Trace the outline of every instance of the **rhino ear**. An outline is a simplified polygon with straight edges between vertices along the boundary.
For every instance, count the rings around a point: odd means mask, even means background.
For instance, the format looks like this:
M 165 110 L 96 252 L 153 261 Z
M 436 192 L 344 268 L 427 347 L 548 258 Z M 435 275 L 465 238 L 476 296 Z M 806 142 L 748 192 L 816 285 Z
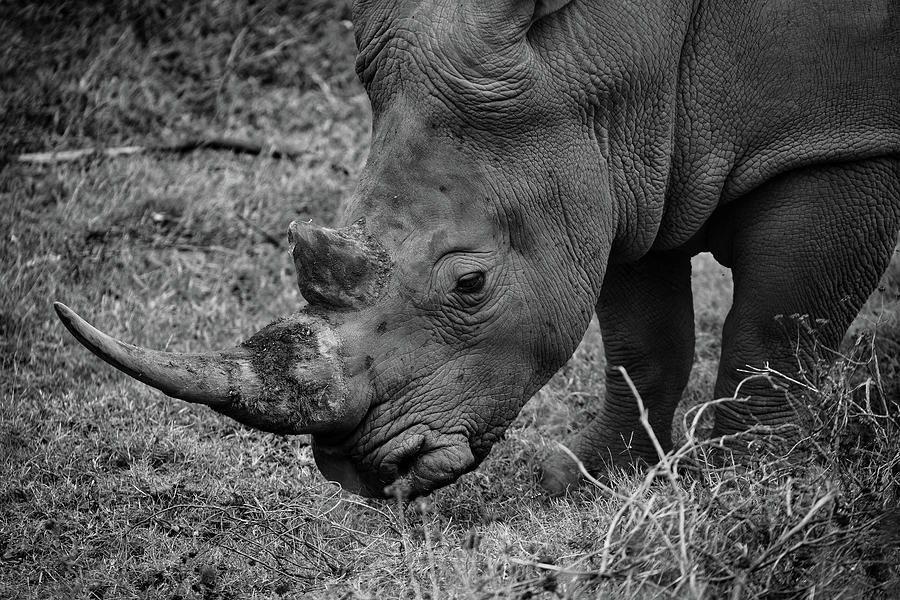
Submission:
M 502 45 L 521 40 L 536 22 L 558 11 L 569 4 L 573 0 L 476 0 L 474 6 L 478 11 L 474 16 L 473 22 L 484 21 L 485 28 L 479 32 L 492 43 Z
M 536 0 L 535 7 L 532 19 L 532 23 L 548 15 L 557 11 L 572 1 L 570 0 Z

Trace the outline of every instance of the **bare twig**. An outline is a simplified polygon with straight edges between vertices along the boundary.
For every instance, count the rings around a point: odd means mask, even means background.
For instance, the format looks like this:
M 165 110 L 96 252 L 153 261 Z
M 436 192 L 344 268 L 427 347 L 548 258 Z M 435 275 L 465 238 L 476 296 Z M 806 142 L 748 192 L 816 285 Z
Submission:
M 142 153 L 147 151 L 149 147 L 143 146 L 124 146 L 100 149 L 94 148 L 60 151 L 29 153 L 19 155 L 16 159 L 20 162 L 35 164 L 52 164 L 66 162 L 71 162 L 92 156 L 116 157 L 121 156 L 128 156 Z
M 617 492 L 610 487 L 601 482 L 590 474 L 580 459 L 569 449 L 561 443 L 557 443 L 558 447 L 575 463 L 581 474 L 584 478 L 603 492 L 623 501 L 629 501 L 630 498 Z
M 778 539 L 757 558 L 750 567 L 749 571 L 753 571 L 765 562 L 774 550 L 785 544 L 788 540 L 808 525 L 818 512 L 826 505 L 833 501 L 837 496 L 836 492 L 832 490 L 827 493 L 816 501 L 803 518 L 795 525 L 781 534 Z M 784 551 L 787 552 L 792 549 Z
M 429 527 L 423 522 L 422 527 L 424 539 L 424 543 L 429 564 L 428 572 L 432 587 L 431 600 L 438 600 L 440 596 L 440 587 L 437 574 L 439 569 L 435 556 L 433 544 L 429 532 Z
M 624 367 L 620 366 L 617 369 L 624 379 L 637 403 L 639 412 L 639 420 L 650 440 L 657 454 L 659 460 L 659 464 L 663 466 L 665 473 L 672 483 L 676 481 L 678 476 L 670 457 L 662 447 L 649 421 L 649 412 L 646 408 L 636 387 Z
M 762 368 L 747 365 L 747 367 L 737 369 L 738 372 L 745 373 L 754 376 L 759 376 L 767 379 L 771 381 L 774 375 L 782 379 L 809 391 L 816 392 L 820 392 L 817 388 L 807 383 L 791 377 L 769 366 L 767 361 Z
M 592 570 L 577 570 L 566 567 L 559 566 L 542 562 L 537 562 L 525 560 L 510 556 L 507 560 L 511 563 L 553 572 L 557 574 L 563 574 L 578 577 L 611 579 L 612 575 L 603 572 Z
M 102 157 L 111 158 L 134 155 L 151 152 L 159 152 L 183 154 L 203 149 L 231 151 L 237 154 L 263 155 L 278 159 L 283 158 L 294 160 L 305 154 L 303 150 L 288 145 L 279 146 L 263 144 L 259 142 L 240 138 L 224 137 L 214 137 L 212 138 L 189 138 L 174 143 L 101 148 L 103 147 L 19 154 L 15 159 L 19 162 L 33 164 L 53 164 L 71 162 L 92 157 Z

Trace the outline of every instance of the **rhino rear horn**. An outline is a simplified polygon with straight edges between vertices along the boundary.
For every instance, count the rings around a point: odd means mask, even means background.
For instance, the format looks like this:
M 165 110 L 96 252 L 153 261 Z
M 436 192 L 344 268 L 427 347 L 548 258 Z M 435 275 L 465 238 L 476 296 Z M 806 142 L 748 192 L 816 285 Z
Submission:
M 363 220 L 343 229 L 331 229 L 295 221 L 290 224 L 288 236 L 296 268 L 300 291 L 310 305 L 334 309 L 344 309 L 361 308 L 370 304 L 376 299 L 388 269 L 388 257 L 375 240 L 366 234 Z
M 206 405 L 223 414 L 252 427 L 277 433 L 333 433 L 350 429 L 358 424 L 367 407 L 351 405 L 339 358 L 339 345 L 336 334 L 324 321 L 316 317 L 299 313 L 272 323 L 237 347 L 219 352 L 190 354 L 153 351 L 122 342 L 96 329 L 64 304 L 55 303 L 54 307 L 61 321 L 79 342 L 100 358 L 130 376 L 159 390 L 172 397 Z

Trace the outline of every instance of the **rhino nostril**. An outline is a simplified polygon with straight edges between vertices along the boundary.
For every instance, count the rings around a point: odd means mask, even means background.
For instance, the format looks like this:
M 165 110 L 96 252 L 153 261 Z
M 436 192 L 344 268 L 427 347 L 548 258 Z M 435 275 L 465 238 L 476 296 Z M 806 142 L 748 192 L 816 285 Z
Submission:
M 384 464 L 390 471 L 394 471 L 397 477 L 404 477 L 408 475 L 417 461 L 425 444 L 425 437 L 421 434 L 416 434 L 410 436 L 403 441 L 385 457 Z
M 397 473 L 398 477 L 406 477 L 412 469 L 418 459 L 418 454 L 410 453 L 399 460 L 396 465 Z

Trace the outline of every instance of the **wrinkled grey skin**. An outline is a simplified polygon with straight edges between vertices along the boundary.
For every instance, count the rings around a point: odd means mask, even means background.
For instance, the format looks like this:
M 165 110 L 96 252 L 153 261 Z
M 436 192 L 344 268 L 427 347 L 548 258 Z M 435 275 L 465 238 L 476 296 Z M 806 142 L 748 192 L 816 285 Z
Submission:
M 363 219 L 394 260 L 396 271 L 387 296 L 360 319 L 360 332 L 389 315 L 387 333 L 367 352 L 377 358 L 368 375 L 376 391 L 368 418 L 339 447 L 357 465 L 378 471 L 379 458 L 411 431 L 421 429 L 432 444 L 461 449 L 440 466 L 448 481 L 476 464 L 530 396 L 571 355 L 596 307 L 609 363 L 607 395 L 596 422 L 571 446 L 590 468 L 656 457 L 637 419 L 634 399 L 613 367 L 625 366 L 646 402 L 658 437 L 669 448 L 671 419 L 692 365 L 693 340 L 689 257 L 706 250 L 735 272 L 735 301 L 726 323 L 716 397 L 731 396 L 742 377 L 737 368 L 766 363 L 789 374 L 798 371 L 792 336 L 772 317 L 797 313 L 829 321 L 819 326 L 819 342 L 833 349 L 886 266 L 900 220 L 900 8 L 892 2 L 630 2 L 467 1 L 359 2 L 355 6 L 360 76 L 371 98 L 375 119 L 371 157 L 345 222 Z M 776 427 L 795 418 L 782 393 L 757 385 L 748 404 L 729 403 L 717 409 L 715 434 L 735 433 L 757 422 Z M 477 267 L 488 274 L 486 289 L 469 310 L 453 288 L 454 277 Z M 552 489 L 572 482 L 572 470 L 558 462 L 548 467 L 544 482 Z M 534 11 L 551 11 L 534 21 Z
M 764 365 L 792 374 L 808 357 L 811 339 L 784 315 L 802 314 L 818 325 L 818 342 L 834 349 L 887 264 L 900 226 L 900 5 L 890 0 L 668 2 L 620 0 L 360 0 L 354 5 L 359 74 L 372 102 L 374 121 L 370 158 L 338 232 L 294 223 L 291 234 L 301 287 L 318 332 L 326 322 L 340 343 L 340 365 L 341 423 L 316 430 L 314 452 L 322 473 L 358 493 L 377 496 L 398 489 L 412 495 L 426 493 L 477 467 L 523 405 L 572 354 L 595 311 L 599 317 L 608 364 L 606 397 L 595 423 L 569 445 L 590 469 L 656 459 L 628 389 L 614 368 L 624 365 L 642 395 L 663 448 L 671 447 L 671 419 L 691 369 L 694 342 L 689 258 L 706 250 L 734 272 L 734 304 L 725 323 L 716 397 L 732 396 L 744 365 Z M 757 382 L 746 387 L 750 402 L 722 404 L 716 411 L 715 434 L 734 434 L 757 424 L 775 427 L 798 420 L 783 394 Z M 569 463 L 552 459 L 543 472 L 547 489 L 560 491 L 577 480 Z

